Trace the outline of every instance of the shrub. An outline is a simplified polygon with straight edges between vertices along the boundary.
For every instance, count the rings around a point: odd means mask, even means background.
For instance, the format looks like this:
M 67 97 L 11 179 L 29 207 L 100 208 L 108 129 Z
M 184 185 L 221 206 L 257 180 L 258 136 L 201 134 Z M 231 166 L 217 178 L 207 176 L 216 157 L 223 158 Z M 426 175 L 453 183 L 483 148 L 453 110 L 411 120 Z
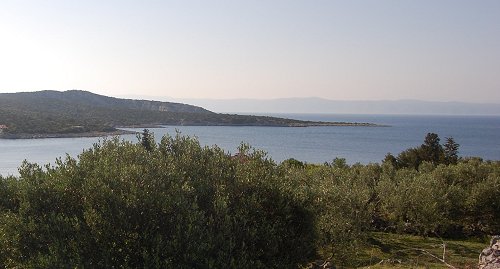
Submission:
M 276 165 L 258 152 L 247 149 L 245 161 L 236 160 L 218 148 L 201 147 L 196 139 L 179 136 L 164 137 L 157 147 L 145 148 L 139 143 L 120 142 L 117 138 L 98 143 L 75 159 L 58 160 L 54 166 L 43 169 L 37 165 L 26 163 L 20 168 L 19 192 L 7 196 L 18 196 L 20 207 L 13 206 L 3 200 L 0 221 L 1 262 L 19 267 L 44 267 L 48 268 L 73 267 L 106 268 L 112 267 L 133 268 L 142 267 L 165 268 L 289 268 L 308 261 L 315 253 L 315 234 L 310 210 L 288 190 L 279 185 Z M 6 181 L 2 179 L 1 192 L 10 191 L 5 187 Z

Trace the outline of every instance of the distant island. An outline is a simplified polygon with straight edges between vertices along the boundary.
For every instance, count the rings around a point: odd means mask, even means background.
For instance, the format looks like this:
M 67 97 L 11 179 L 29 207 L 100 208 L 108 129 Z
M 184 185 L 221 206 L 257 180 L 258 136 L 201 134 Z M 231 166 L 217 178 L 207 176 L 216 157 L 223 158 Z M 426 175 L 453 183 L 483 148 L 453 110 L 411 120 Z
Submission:
M 363 126 L 367 127 L 380 126 L 372 123 L 306 121 L 274 117 L 215 113 L 201 107 L 179 103 L 143 100 L 123 99 L 105 96 L 79 90 L 61 91 L 48 91 L 9 93 L 0 93 L 0 138 L 7 139 L 30 138 L 68 137 L 101 136 L 128 133 L 120 128 L 131 127 L 145 127 L 169 125 L 200 126 L 267 126 L 290 127 L 327 126 Z

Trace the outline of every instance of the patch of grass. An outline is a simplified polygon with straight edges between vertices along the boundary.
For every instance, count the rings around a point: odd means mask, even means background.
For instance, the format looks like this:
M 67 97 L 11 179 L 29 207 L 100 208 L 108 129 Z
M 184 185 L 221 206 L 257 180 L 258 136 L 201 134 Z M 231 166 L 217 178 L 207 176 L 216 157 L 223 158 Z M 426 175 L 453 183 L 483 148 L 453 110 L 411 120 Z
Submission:
M 449 264 L 457 268 L 477 268 L 478 256 L 480 253 L 488 244 L 487 240 L 474 239 L 464 240 L 451 240 L 436 238 L 397 234 L 374 232 L 371 235 L 364 248 L 359 251 L 356 258 L 359 265 L 358 267 L 379 269 L 382 268 L 449 268 L 441 261 L 436 258 L 443 259 L 443 242 L 447 248 L 444 254 L 444 260 Z
M 363 246 L 357 249 L 356 253 L 352 253 L 349 267 L 342 265 L 336 264 L 336 268 L 350 268 L 348 267 L 371 269 L 396 268 L 451 268 L 438 259 L 443 259 L 443 244 L 445 244 L 444 261 L 455 268 L 477 268 L 479 254 L 489 243 L 489 238 L 473 238 L 462 240 L 443 239 L 434 237 L 427 237 L 399 234 L 376 232 L 372 232 Z

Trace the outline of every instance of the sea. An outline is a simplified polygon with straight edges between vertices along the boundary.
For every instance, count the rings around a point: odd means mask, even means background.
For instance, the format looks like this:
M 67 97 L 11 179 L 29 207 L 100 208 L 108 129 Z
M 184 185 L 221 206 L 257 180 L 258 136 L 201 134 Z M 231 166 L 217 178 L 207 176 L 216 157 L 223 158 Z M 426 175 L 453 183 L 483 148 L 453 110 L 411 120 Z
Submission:
M 267 152 L 267 156 L 278 163 L 291 157 L 308 163 L 321 163 L 330 162 L 335 158 L 345 158 L 348 164 L 360 163 L 364 164 L 381 162 L 387 153 L 397 154 L 405 149 L 421 145 L 427 133 L 437 133 L 443 144 L 446 137 L 453 137 L 456 142 L 460 144 L 459 157 L 478 157 L 488 160 L 500 160 L 500 116 L 452 116 L 430 115 L 357 115 L 321 114 L 266 114 L 273 116 L 304 120 L 346 122 L 362 122 L 379 124 L 386 127 L 323 126 L 319 127 L 260 127 L 238 126 L 165 126 L 161 128 L 150 128 L 158 142 L 164 134 L 174 135 L 178 132 L 187 136 L 196 137 L 203 146 L 212 146 L 216 145 L 229 153 L 234 154 L 241 143 L 246 143 L 256 149 Z M 18 175 L 18 168 L 24 160 L 42 165 L 54 165 L 56 158 L 68 156 L 76 158 L 84 150 L 106 138 L 61 138 L 0 140 L 0 176 Z M 137 142 L 137 135 L 121 135 L 120 139 Z M 143 129 L 126 129 L 139 132 Z

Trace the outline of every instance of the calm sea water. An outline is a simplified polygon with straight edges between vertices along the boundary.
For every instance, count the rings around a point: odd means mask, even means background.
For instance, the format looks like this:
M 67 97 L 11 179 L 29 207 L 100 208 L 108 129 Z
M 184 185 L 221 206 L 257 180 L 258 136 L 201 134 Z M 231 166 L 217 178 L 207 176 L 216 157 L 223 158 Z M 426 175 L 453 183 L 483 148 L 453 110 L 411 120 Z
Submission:
M 265 150 L 271 158 L 278 162 L 288 158 L 294 158 L 311 163 L 329 162 L 336 157 L 346 158 L 349 163 L 361 162 L 359 163 L 380 162 L 388 152 L 396 154 L 407 148 L 420 145 L 428 132 L 438 133 L 443 142 L 445 137 L 453 137 L 460 145 L 460 156 L 476 156 L 492 160 L 500 160 L 500 116 L 420 116 L 398 115 L 342 115 L 320 114 L 273 114 L 277 116 L 307 120 L 367 122 L 389 125 L 392 127 L 262 127 L 166 126 L 166 128 L 150 128 L 158 140 L 165 134 L 175 135 L 176 129 L 185 135 L 196 136 L 203 145 L 217 145 L 229 152 L 234 153 L 241 142 L 249 143 L 255 148 Z M 24 159 L 41 164 L 53 163 L 57 157 L 63 157 L 67 154 L 74 157 L 103 138 L 60 138 L 56 139 L 10 140 L 0 140 L 0 175 L 17 175 L 17 168 Z M 135 135 L 123 135 L 123 139 L 137 141 Z

